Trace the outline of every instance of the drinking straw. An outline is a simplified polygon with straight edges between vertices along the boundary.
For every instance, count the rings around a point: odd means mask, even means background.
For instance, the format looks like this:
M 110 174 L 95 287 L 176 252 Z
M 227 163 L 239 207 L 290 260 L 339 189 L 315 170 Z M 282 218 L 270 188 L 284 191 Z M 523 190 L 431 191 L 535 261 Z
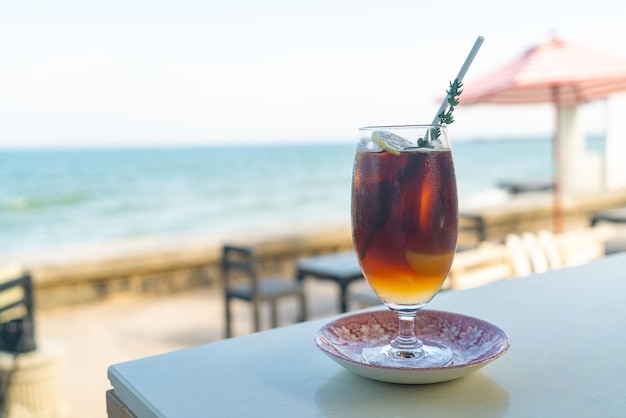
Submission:
M 461 83 L 469 67 L 474 59 L 484 40 L 484 36 L 478 36 L 476 41 L 459 72 L 456 78 Z M 449 93 L 444 99 L 433 120 L 432 125 L 437 125 L 438 123 L 439 115 L 445 110 L 448 104 Z

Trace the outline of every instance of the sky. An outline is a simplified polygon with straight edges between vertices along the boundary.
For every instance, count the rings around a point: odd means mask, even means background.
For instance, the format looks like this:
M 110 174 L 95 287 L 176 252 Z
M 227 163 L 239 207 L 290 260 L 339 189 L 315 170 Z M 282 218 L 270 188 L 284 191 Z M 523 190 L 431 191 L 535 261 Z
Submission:
M 626 58 L 626 28 L 613 0 L 597 0 L 592 3 L 561 0 L 532 0 L 508 2 L 497 0 L 404 1 L 334 0 L 191 0 L 0 1 L 0 148 L 191 145 L 326 141 L 352 142 L 359 126 L 431 122 L 449 83 L 454 78 L 479 34 L 486 39 L 466 76 L 465 85 L 520 55 L 523 51 L 555 34 L 565 39 Z M 549 136 L 553 129 L 554 114 L 550 105 L 528 106 L 473 105 L 457 107 L 455 124 L 450 127 L 452 138 L 483 138 Z M 604 104 L 596 101 L 583 109 L 583 129 L 594 131 L 603 130 Z

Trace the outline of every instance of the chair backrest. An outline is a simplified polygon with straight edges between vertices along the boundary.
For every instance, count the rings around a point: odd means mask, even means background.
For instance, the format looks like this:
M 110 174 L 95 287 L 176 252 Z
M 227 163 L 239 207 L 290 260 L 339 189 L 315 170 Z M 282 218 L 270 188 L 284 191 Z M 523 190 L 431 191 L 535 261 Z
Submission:
M 563 263 L 564 266 L 571 266 L 583 264 L 602 258 L 605 254 L 605 244 L 612 234 L 611 228 L 605 228 L 601 225 L 596 227 L 567 231 L 556 236 L 557 244 L 562 255 Z
M 34 332 L 34 302 L 32 280 L 31 275 L 12 266 L 0 269 L 0 350 L 15 352 L 27 352 L 35 349 Z
M 510 278 L 513 274 L 508 251 L 504 246 L 484 244 L 476 248 L 457 253 L 454 259 L 448 278 L 449 287 L 456 290 L 481 286 L 492 282 Z
M 0 269 L 0 323 L 4 323 L 14 319 L 27 317 L 32 320 L 33 319 L 34 303 L 32 280 L 31 276 L 15 266 L 11 265 Z
M 257 278 L 255 265 L 256 263 L 254 252 L 251 248 L 231 245 L 224 245 L 222 251 L 222 274 L 224 281 L 225 291 L 228 290 L 229 283 L 234 273 L 238 272 L 247 279 L 248 279 L 254 293 L 257 289 Z
M 546 230 L 541 230 L 537 232 L 537 237 L 539 244 L 542 248 L 548 261 L 549 265 L 551 269 L 558 269 L 563 267 L 563 259 L 559 249 L 557 241 L 553 232 Z
M 506 235 L 505 240 L 505 246 L 509 252 L 510 260 L 514 276 L 518 277 L 530 275 L 532 272 L 532 266 L 529 259 L 521 237 L 519 235 L 511 233 Z
M 534 233 L 528 232 L 521 233 L 521 237 L 523 245 L 526 251 L 534 273 L 542 273 L 547 272 L 550 268 L 549 262 L 546 256 L 546 254 L 537 237 Z

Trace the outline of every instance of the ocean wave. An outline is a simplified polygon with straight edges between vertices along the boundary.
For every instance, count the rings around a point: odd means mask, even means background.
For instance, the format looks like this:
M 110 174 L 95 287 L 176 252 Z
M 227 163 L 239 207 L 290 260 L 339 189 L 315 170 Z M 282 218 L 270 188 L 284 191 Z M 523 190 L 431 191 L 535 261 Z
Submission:
M 87 198 L 85 194 L 79 193 L 73 193 L 50 197 L 26 196 L 14 196 L 6 198 L 0 201 L 0 211 L 17 212 L 21 212 L 44 209 L 49 207 L 64 206 L 70 206 L 84 202 Z

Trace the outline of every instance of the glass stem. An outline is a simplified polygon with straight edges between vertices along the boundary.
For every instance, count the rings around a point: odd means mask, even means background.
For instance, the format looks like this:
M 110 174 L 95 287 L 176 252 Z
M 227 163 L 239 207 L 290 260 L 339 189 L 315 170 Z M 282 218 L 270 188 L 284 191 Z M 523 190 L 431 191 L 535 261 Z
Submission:
M 393 349 L 403 351 L 413 351 L 420 350 L 423 345 L 421 341 L 416 337 L 415 330 L 415 317 L 418 311 L 414 310 L 412 311 L 406 311 L 398 312 L 399 318 L 399 328 L 397 337 L 393 340 L 392 340 L 390 344 Z

